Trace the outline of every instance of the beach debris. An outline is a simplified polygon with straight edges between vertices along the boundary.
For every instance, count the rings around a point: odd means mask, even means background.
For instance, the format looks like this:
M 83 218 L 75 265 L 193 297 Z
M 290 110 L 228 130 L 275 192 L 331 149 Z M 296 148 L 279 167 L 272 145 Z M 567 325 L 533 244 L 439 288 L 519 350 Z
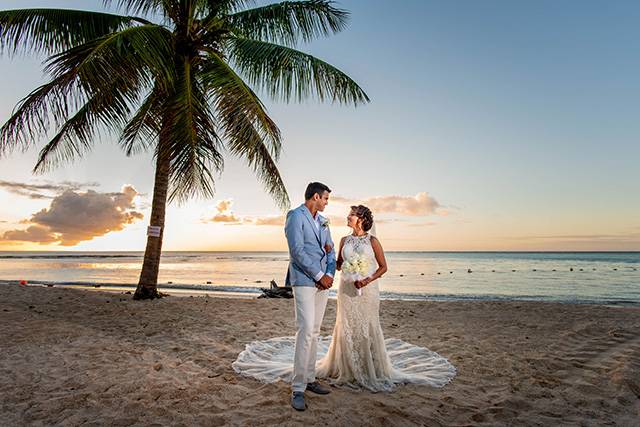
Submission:
M 451 274 L 453 274 L 453 271 L 448 272 Z
M 262 280 L 256 280 L 255 283 L 262 283 Z
M 19 286 L 20 285 L 24 286 L 28 284 L 29 283 L 25 280 L 20 280 L 19 282 Z
M 404 277 L 404 274 L 400 274 L 399 277 Z
M 419 274 L 422 276 L 423 276 L 426 274 L 424 273 Z M 439 272 L 438 274 L 440 274 Z
M 495 272 L 495 269 L 490 270 L 493 272 Z
M 552 269 L 553 272 L 558 271 L 556 269 Z
M 172 281 L 168 281 L 167 284 L 173 284 L 173 282 Z
M 54 285 L 52 284 L 47 284 L 47 287 L 54 287 Z
M 102 286 L 99 284 L 94 284 L 93 287 L 95 288 L 99 288 Z
M 153 367 L 154 370 L 157 371 L 158 371 L 162 369 L 162 364 L 160 363 L 156 363 Z
M 206 284 L 212 284 L 212 281 L 206 281 Z
M 614 271 L 617 271 L 617 268 L 613 268 Z
M 467 273 L 472 273 L 472 270 L 469 268 L 467 271 Z
M 261 288 L 262 294 L 257 298 L 284 298 L 288 299 L 293 298 L 293 294 L 291 286 L 283 286 L 285 287 L 278 286 L 275 280 L 270 280 L 270 288 Z
M 440 273 L 442 272 L 437 272 L 438 275 L 442 274 Z
M 584 271 L 581 267 L 579 270 L 580 271 Z
M 512 269 L 512 272 L 516 272 L 516 270 L 514 269 Z
M 573 267 L 572 267 L 568 270 L 570 271 L 574 271 Z
M 535 272 L 538 270 L 536 269 L 531 270 Z

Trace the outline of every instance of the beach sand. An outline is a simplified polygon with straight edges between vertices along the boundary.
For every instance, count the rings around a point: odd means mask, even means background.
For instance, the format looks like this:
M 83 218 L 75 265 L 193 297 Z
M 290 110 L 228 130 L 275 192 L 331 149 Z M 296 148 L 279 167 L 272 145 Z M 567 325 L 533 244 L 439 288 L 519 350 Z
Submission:
M 382 301 L 381 316 L 385 335 L 427 347 L 448 358 L 458 368 L 458 376 L 441 390 L 423 386 L 402 386 L 390 394 L 334 389 L 329 396 L 308 395 L 309 410 L 298 414 L 289 405 L 290 389 L 288 383 L 262 384 L 234 373 L 230 364 L 251 340 L 294 334 L 293 300 L 170 297 L 155 301 L 137 302 L 130 295 L 69 289 L 0 285 L 0 418 L 2 425 L 225 425 L 452 425 L 640 425 L 640 308 L 524 302 L 421 302 Z M 330 335 L 335 317 L 335 301 L 329 301 L 322 334 Z

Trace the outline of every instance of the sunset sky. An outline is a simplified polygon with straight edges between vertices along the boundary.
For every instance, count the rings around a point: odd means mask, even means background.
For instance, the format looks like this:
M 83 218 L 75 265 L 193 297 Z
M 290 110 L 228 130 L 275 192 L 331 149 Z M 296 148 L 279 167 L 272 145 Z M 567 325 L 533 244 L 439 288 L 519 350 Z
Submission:
M 337 3 L 352 12 L 351 24 L 346 32 L 300 47 L 345 71 L 363 87 L 373 102 L 358 109 L 309 101 L 302 104 L 279 104 L 263 98 L 284 136 L 284 150 L 279 164 L 294 207 L 302 203 L 306 184 L 317 179 L 333 189 L 328 211 L 335 240 L 349 231 L 344 225 L 350 204 L 365 203 L 373 210 L 382 244 L 388 250 L 640 250 L 640 103 L 640 1 L 510 1 L 344 0 Z M 127 158 L 110 137 L 103 137 L 89 155 L 48 174 L 34 177 L 31 172 L 43 140 L 33 150 L 0 158 L 0 250 L 144 250 L 153 182 L 153 167 L 150 153 Z M 241 161 L 227 157 L 224 173 L 218 180 L 214 200 L 195 200 L 168 208 L 164 250 L 285 250 L 282 213 Z M 0 121 L 4 124 L 17 102 L 44 81 L 40 58 L 12 58 L 0 56 Z M 0 8 L 57 7 L 103 10 L 99 0 L 0 0 Z

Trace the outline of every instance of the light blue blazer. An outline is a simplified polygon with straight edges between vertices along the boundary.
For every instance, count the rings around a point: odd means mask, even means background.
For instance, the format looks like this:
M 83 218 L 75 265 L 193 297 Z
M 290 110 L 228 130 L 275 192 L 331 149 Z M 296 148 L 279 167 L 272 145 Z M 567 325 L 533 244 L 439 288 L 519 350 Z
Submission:
M 288 212 L 285 227 L 285 233 L 289 247 L 290 261 L 285 282 L 286 286 L 315 286 L 315 276 L 320 272 L 334 276 L 336 269 L 336 252 L 328 226 L 320 226 L 318 230 L 315 225 L 315 221 L 307 207 L 303 204 Z M 332 246 L 332 250 L 327 254 L 323 248 L 327 243 Z

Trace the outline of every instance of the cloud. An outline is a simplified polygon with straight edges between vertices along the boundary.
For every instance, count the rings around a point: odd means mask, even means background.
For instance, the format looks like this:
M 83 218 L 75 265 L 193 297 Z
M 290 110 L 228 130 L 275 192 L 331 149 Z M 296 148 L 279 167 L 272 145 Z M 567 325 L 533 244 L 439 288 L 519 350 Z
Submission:
M 62 246 L 73 246 L 82 241 L 87 241 L 111 232 L 123 230 L 125 226 L 143 218 L 143 214 L 137 211 L 133 200 L 139 194 L 131 185 L 125 185 L 121 192 L 111 193 L 100 193 L 90 189 L 85 192 L 77 192 L 73 190 L 67 190 L 53 198 L 49 207 L 41 210 L 32 215 L 30 219 L 23 221 L 29 225 L 26 229 L 6 231 L 0 236 L 0 240 L 20 242 L 34 242 L 42 244 L 48 244 L 56 242 Z
M 99 184 L 94 182 L 83 183 L 70 181 L 65 181 L 58 183 L 47 182 L 39 183 L 25 183 L 0 180 L 0 188 L 4 189 L 9 192 L 18 195 L 27 197 L 34 200 L 45 199 L 53 199 L 57 195 L 69 190 L 74 191 L 79 191 L 88 188 L 100 186 Z
M 276 216 L 272 216 L 258 217 L 250 218 L 250 222 L 257 226 L 284 226 L 286 218 L 284 215 L 278 215 Z
M 204 221 L 205 222 L 224 223 L 230 225 L 238 225 L 242 223 L 243 219 L 237 216 L 231 211 L 233 204 L 233 199 L 226 199 L 218 201 L 216 205 L 216 209 L 217 213 L 212 217 Z
M 415 216 L 432 214 L 440 205 L 425 193 L 420 193 L 414 197 L 391 196 L 383 197 L 374 197 L 361 201 L 338 196 L 330 199 L 338 204 L 351 205 L 361 203 L 366 204 L 376 213 L 387 213 L 392 212 Z M 225 199 L 217 202 L 215 206 L 216 213 L 211 217 L 201 220 L 205 223 L 222 223 L 226 225 L 276 226 L 281 227 L 285 225 L 286 215 L 251 216 L 250 215 L 240 216 L 233 213 L 233 199 Z M 347 212 L 343 215 L 321 215 L 329 219 L 332 226 L 347 226 Z M 404 222 L 404 219 L 392 218 L 375 219 L 377 224 L 396 222 Z
M 374 214 L 389 213 L 394 213 L 409 216 L 445 215 L 449 213 L 441 209 L 440 203 L 426 192 L 421 192 L 413 196 L 399 196 L 395 195 L 387 196 L 377 196 L 364 199 L 353 199 L 337 196 L 330 198 L 334 202 L 347 205 L 362 204 L 370 208 Z

